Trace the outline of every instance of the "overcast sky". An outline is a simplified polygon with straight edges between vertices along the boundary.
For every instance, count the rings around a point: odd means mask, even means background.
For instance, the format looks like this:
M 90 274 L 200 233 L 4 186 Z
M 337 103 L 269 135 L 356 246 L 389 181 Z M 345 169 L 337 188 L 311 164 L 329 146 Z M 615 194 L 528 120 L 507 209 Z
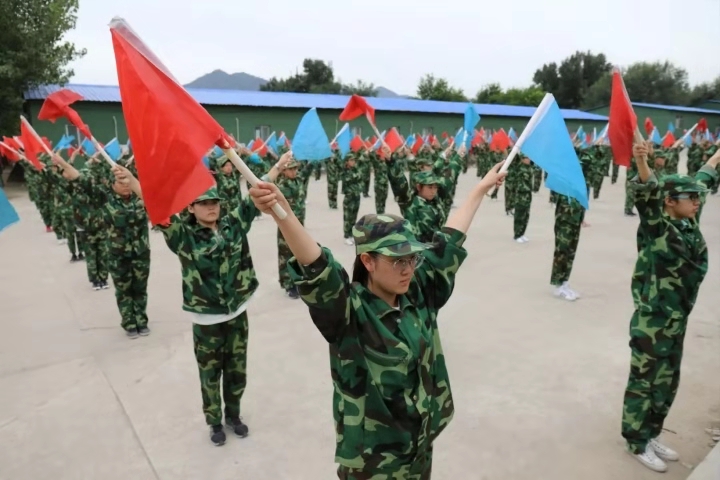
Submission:
M 361 79 L 403 94 L 415 94 L 418 81 L 427 72 L 447 79 L 451 85 L 461 87 L 471 97 L 486 83 L 497 82 L 506 87 L 530 85 L 534 71 L 544 63 L 561 60 L 578 49 L 605 53 L 611 63 L 623 65 L 642 60 L 669 60 L 687 69 L 691 85 L 711 80 L 720 74 L 720 0 L 698 0 L 688 3 L 664 0 L 606 0 L 591 2 L 572 0 L 452 0 L 445 2 L 422 0 L 304 0 L 266 0 L 251 2 L 239 0 L 81 0 L 77 28 L 67 37 L 89 53 L 74 65 L 74 83 L 117 85 L 115 65 L 108 23 L 115 14 L 124 18 L 183 84 L 219 67 L 229 73 L 244 72 L 265 78 L 293 74 L 307 56 L 332 62 L 336 74 L 345 84 Z

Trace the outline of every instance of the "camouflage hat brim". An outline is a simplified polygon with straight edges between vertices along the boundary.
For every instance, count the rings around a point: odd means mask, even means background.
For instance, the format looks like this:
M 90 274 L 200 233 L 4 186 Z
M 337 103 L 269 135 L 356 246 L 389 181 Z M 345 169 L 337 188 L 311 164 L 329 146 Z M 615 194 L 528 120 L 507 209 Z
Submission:
M 390 257 L 400 257 L 424 251 L 430 249 L 431 245 L 421 243 L 417 241 L 411 240 L 394 245 L 381 247 L 373 251 L 376 253 Z M 358 252 L 359 254 L 363 252 Z
M 406 220 L 401 217 L 390 214 L 367 214 L 360 219 L 353 228 L 353 236 L 356 247 L 356 255 L 373 252 L 392 257 L 398 257 L 420 252 L 431 248 L 431 246 L 418 242 L 414 234 L 408 227 Z

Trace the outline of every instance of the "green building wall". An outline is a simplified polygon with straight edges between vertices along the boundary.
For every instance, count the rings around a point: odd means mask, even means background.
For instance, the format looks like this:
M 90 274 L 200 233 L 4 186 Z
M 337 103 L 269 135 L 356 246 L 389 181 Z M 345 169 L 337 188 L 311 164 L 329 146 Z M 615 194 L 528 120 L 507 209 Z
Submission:
M 714 131 L 720 127 L 720 110 L 717 115 L 710 113 L 705 113 L 683 112 L 679 111 L 654 108 L 640 107 L 635 106 L 634 110 L 637 116 L 641 131 L 644 133 L 643 127 L 645 118 L 649 117 L 660 132 L 661 135 L 664 135 L 670 122 L 674 124 L 677 131 L 681 132 L 685 129 L 690 128 L 702 118 L 706 119 L 710 131 Z M 609 106 L 603 106 L 588 111 L 594 113 L 605 116 L 609 115 Z
M 720 111 L 720 100 L 708 100 L 694 106 L 697 108 L 716 110 Z
M 239 137 L 240 142 L 244 143 L 256 137 L 256 130 L 263 126 L 269 129 L 264 133 L 284 131 L 291 139 L 302 117 L 306 113 L 307 109 L 250 107 L 206 105 L 209 113 L 224 127 L 227 132 Z M 402 135 L 410 133 L 421 133 L 430 128 L 437 135 L 444 131 L 452 133 L 462 126 L 463 116 L 458 114 L 429 114 L 406 112 L 393 112 L 379 111 L 376 115 L 378 129 L 382 131 L 396 126 Z M 120 103 L 82 101 L 73 105 L 81 117 L 88 125 L 99 142 L 106 142 L 116 136 L 121 144 L 126 143 L 128 138 Z M 48 137 L 54 143 L 66 132 L 67 121 L 61 119 L 54 123 L 37 120 L 37 115 L 42 105 L 42 101 L 27 101 L 25 107 L 26 115 L 40 135 Z M 525 117 L 496 117 L 485 116 L 481 118 L 480 127 L 496 129 L 503 128 L 507 130 L 512 126 L 517 132 L 521 132 L 529 119 Z M 343 123 L 338 120 L 340 110 L 323 109 L 318 111 L 322 123 L 329 137 L 333 137 Z M 605 121 L 567 121 L 568 129 L 573 131 L 582 125 L 587 132 L 594 127 L 600 129 L 605 126 Z M 367 121 L 364 117 L 350 123 L 352 128 L 359 127 L 363 138 L 370 137 L 373 133 Z M 70 135 L 77 135 L 75 127 L 71 125 L 68 128 Z

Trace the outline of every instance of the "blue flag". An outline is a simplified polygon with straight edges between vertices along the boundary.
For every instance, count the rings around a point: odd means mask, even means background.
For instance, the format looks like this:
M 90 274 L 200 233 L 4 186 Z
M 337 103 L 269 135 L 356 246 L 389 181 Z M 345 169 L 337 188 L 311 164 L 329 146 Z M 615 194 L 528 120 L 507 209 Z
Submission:
M 7 227 L 19 221 L 19 217 L 16 211 L 12 205 L 7 198 L 3 189 L 0 188 L 0 231 L 4 230 Z
M 346 123 L 337 138 L 337 145 L 343 159 L 349 152 L 351 148 L 350 146 L 352 134 L 349 127 L 349 124 Z
M 283 132 L 277 140 L 277 144 L 281 146 L 285 146 L 286 142 L 286 136 Z
M 221 149 L 216 145 L 213 147 L 212 154 L 215 158 L 218 158 L 225 154 L 224 153 L 222 149 Z
M 588 195 L 586 183 L 579 160 L 575 152 L 560 110 L 556 102 L 553 98 L 545 112 L 537 112 L 542 116 L 528 134 L 520 148 L 521 152 L 549 174 L 545 185 L 552 191 L 577 199 L 583 207 L 588 208 Z
M 412 134 L 407 137 L 405 144 L 408 148 L 412 148 L 414 145 L 416 140 L 416 136 L 413 134 Z
M 248 158 L 249 159 L 251 163 L 258 164 L 262 164 L 263 162 L 260 156 L 256 153 L 252 153 Z
M 209 169 L 210 167 L 210 161 L 208 157 L 207 156 L 203 156 L 202 161 L 205 166 Z
M 91 156 L 95 154 L 97 150 L 91 140 L 90 140 L 86 138 L 82 143 L 81 146 L 86 155 Z
M 687 135 L 683 138 L 685 139 L 684 142 L 687 147 L 691 146 L 693 142 L 692 140 L 692 136 L 691 135 Z
M 652 132 L 651 135 L 651 139 L 654 144 L 658 145 L 662 144 L 662 139 L 659 134 L 657 127 L 654 127 Z
M 71 146 L 72 146 L 72 141 L 73 141 L 75 137 L 67 135 L 63 135 L 61 139 L 56 143 L 55 150 L 57 151 L 61 151 L 66 149 Z
M 476 126 L 480 121 L 481 117 L 480 116 L 475 109 L 475 106 L 471 103 L 469 103 L 466 108 L 464 115 L 464 124 L 463 129 L 467 132 L 469 137 L 472 131 L 473 132 Z
M 267 140 L 265 144 L 270 149 L 275 153 L 277 153 L 278 149 L 277 141 L 277 137 L 275 132 L 273 132 Z
M 294 136 L 292 149 L 294 158 L 298 160 L 315 161 L 320 161 L 331 157 L 332 153 L 329 144 L 329 140 L 320 120 L 316 108 L 312 108 L 303 116 Z
M 456 149 L 463 144 L 463 143 L 465 139 L 465 132 L 464 128 L 461 127 L 456 134 L 454 138 L 454 145 Z
M 515 131 L 514 132 L 514 128 L 511 127 L 508 132 L 508 137 L 514 142 L 518 141 L 518 137 Z
M 113 161 L 119 160 L 122 155 L 121 149 L 116 137 L 109 142 L 103 148 Z
M 668 125 L 668 131 L 674 134 L 675 130 L 675 126 L 673 122 L 669 122 Z

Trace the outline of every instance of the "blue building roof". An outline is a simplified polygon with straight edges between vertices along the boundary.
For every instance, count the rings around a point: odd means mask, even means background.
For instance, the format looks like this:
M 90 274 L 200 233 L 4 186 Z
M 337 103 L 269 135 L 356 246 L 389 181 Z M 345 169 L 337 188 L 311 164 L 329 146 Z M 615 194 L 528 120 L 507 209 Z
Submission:
M 299 93 L 187 88 L 188 92 L 202 105 L 227 105 L 253 107 L 298 108 L 306 109 L 313 108 L 343 110 L 350 96 L 325 94 L 303 94 Z M 426 113 L 464 114 L 467 103 L 408 99 L 402 98 L 382 98 L 368 97 L 368 103 L 379 111 L 388 111 Z M 68 88 L 83 96 L 86 101 L 101 102 L 121 102 L 118 86 L 109 86 L 69 84 L 64 87 L 56 85 L 41 86 L 24 93 L 25 100 L 43 100 L 50 94 L 62 88 Z M 513 106 L 488 104 L 476 104 L 476 110 L 482 116 L 531 117 L 536 107 Z M 563 109 L 561 114 L 567 120 L 607 121 L 607 117 L 577 110 Z
M 710 114 L 719 115 L 720 111 L 716 110 L 680 106 L 666 105 L 655 104 L 641 103 L 632 102 L 632 105 L 640 107 L 660 109 L 671 111 L 694 113 L 705 114 Z

